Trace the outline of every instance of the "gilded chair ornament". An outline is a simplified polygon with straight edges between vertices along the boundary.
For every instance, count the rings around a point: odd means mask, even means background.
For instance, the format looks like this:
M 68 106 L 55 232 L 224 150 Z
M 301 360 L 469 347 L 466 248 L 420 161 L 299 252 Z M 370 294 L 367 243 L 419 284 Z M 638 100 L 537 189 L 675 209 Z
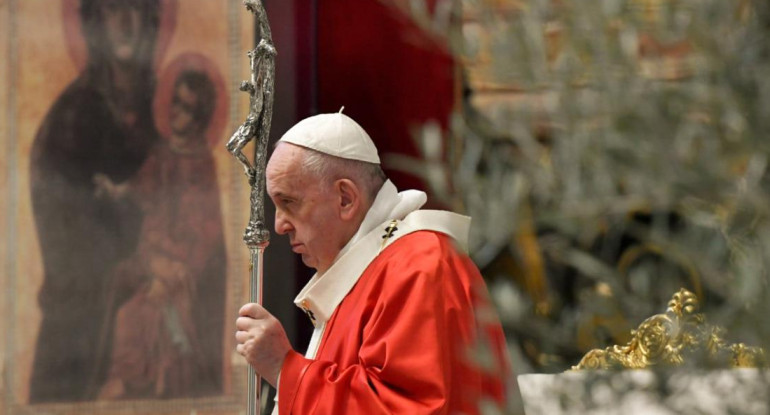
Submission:
M 609 369 L 642 369 L 647 368 L 680 366 L 684 364 L 709 367 L 766 367 L 764 352 L 760 347 L 747 346 L 742 343 L 730 344 L 724 340 L 725 330 L 721 327 L 709 325 L 704 315 L 699 312 L 699 304 L 696 295 L 682 287 L 670 300 L 665 313 L 652 316 L 641 323 L 638 328 L 631 333 L 632 340 L 624 346 L 615 345 L 604 349 L 594 349 L 588 352 L 572 370 Z

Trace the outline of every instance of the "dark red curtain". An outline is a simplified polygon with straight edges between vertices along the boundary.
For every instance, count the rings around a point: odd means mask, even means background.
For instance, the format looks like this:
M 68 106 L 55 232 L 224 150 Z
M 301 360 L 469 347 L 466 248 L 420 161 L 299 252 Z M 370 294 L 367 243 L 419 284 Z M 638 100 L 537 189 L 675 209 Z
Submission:
M 412 137 L 414 129 L 430 120 L 435 120 L 445 129 L 454 104 L 454 64 L 444 45 L 419 29 L 407 18 L 384 1 L 372 0 L 322 0 L 317 2 L 317 95 L 319 112 L 336 112 L 344 105 L 344 112 L 359 122 L 370 134 L 382 155 L 389 153 L 398 153 L 417 156 L 418 152 Z M 417 177 L 390 169 L 385 164 L 386 173 L 400 189 L 415 188 L 425 190 L 425 185 Z

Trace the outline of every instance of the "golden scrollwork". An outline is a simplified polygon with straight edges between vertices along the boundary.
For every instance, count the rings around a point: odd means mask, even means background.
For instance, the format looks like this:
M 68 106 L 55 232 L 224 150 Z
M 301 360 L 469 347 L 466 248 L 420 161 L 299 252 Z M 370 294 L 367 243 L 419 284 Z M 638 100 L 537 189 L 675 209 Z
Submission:
M 710 367 L 761 367 L 768 366 L 762 348 L 747 346 L 741 343 L 730 344 L 724 340 L 724 328 L 707 324 L 705 316 L 699 312 L 699 304 L 696 295 L 682 288 L 670 300 L 665 313 L 655 315 L 642 322 L 636 330 L 632 331 L 632 340 L 623 346 L 616 345 L 603 349 L 594 349 L 588 352 L 572 370 L 601 369 L 639 369 L 663 366 L 679 366 L 685 363 Z

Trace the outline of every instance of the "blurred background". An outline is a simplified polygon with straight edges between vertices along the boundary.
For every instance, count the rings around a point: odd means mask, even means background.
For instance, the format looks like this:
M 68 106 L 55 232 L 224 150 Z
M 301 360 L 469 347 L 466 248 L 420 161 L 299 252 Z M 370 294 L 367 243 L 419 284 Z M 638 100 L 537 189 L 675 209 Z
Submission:
M 415 188 L 429 192 L 428 207 L 452 210 L 473 216 L 471 254 L 485 278 L 503 323 L 516 373 L 559 373 L 572 367 L 589 350 L 629 342 L 632 330 L 653 314 L 663 313 L 671 296 L 682 287 L 696 294 L 709 322 L 726 328 L 726 340 L 764 347 L 770 339 L 767 267 L 770 249 L 767 165 L 770 124 L 770 6 L 759 0 L 602 0 L 579 2 L 548 0 L 264 0 L 278 52 L 272 142 L 301 118 L 342 108 L 371 134 L 380 151 L 386 173 L 400 189 Z M 240 168 L 223 146 L 247 114 L 247 96 L 236 89 L 249 74 L 246 53 L 259 38 L 253 19 L 238 0 L 0 0 L 0 146 L 0 211 L 1 413 L 240 413 L 245 401 L 245 366 L 233 350 L 234 317 L 247 296 L 247 251 L 240 238 L 248 217 L 248 186 Z M 312 274 L 291 252 L 285 239 L 274 234 L 265 258 L 265 305 L 281 319 L 296 349 L 304 349 L 313 327 L 291 301 Z

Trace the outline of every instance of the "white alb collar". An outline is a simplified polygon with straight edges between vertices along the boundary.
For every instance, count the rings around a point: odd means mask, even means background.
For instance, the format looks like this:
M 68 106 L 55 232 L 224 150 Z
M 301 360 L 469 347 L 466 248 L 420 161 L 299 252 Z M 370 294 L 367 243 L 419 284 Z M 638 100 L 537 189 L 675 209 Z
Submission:
M 420 208 L 426 203 L 427 199 L 426 193 L 418 190 L 407 190 L 399 193 L 396 187 L 390 180 L 387 180 L 380 189 L 373 204 L 370 208 L 356 233 L 342 249 L 335 259 L 335 262 L 340 258 L 357 242 L 377 226 L 389 219 L 403 219 L 407 214 Z

